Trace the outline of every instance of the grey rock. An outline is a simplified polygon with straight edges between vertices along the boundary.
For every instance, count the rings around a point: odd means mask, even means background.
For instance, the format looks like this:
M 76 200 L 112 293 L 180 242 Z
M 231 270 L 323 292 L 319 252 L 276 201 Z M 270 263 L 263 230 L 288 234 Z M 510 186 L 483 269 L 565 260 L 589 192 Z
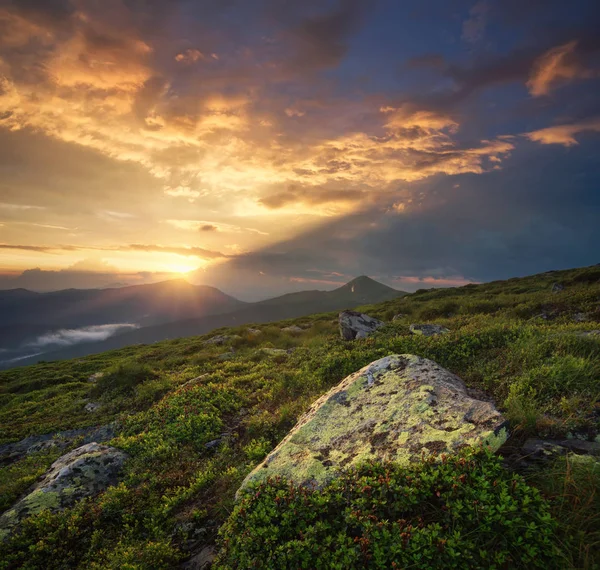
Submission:
M 580 313 L 575 313 L 572 318 L 575 322 L 586 322 L 590 320 L 590 319 L 589 315 L 585 313 L 579 312 Z
M 485 444 L 495 451 L 507 438 L 506 421 L 492 402 L 479 400 L 471 396 L 462 380 L 432 361 L 413 355 L 391 355 L 374 362 L 348 377 L 314 403 L 283 440 L 245 480 L 241 489 L 251 482 L 260 481 L 272 476 L 282 476 L 302 485 L 319 487 L 334 477 L 341 468 L 350 467 L 364 461 L 385 459 L 405 464 L 421 461 L 422 454 L 450 453 L 466 445 Z
M 73 505 L 80 499 L 94 495 L 117 483 L 119 474 L 128 455 L 117 449 L 93 442 L 82 446 L 66 454 L 55 461 L 39 483 L 23 498 L 0 517 L 0 539 L 4 536 L 25 517 L 48 509 L 55 513 Z
M 220 346 L 228 343 L 234 340 L 242 338 L 238 335 L 217 335 L 203 342 L 204 345 L 213 345 Z
M 429 337 L 447 333 L 451 331 L 442 325 L 432 324 L 411 324 L 409 328 L 410 332 L 413 334 Z
M 350 340 L 366 338 L 378 329 L 386 325 L 385 323 L 371 316 L 359 312 L 347 310 L 340 313 L 338 319 L 341 338 L 345 340 Z
M 205 444 L 205 448 L 208 449 L 214 449 L 218 447 L 222 443 L 222 439 L 220 438 L 213 440 Z
M 554 293 L 558 293 L 564 290 L 564 285 L 561 283 L 560 283 L 557 282 L 552 285 L 552 292 Z
M 188 570 L 204 570 L 210 567 L 210 566 L 216 557 L 216 549 L 212 546 L 205 546 L 199 553 L 195 555 L 182 565 L 181 568 Z
M 403 319 L 408 315 L 402 313 L 398 313 L 400 314 L 396 314 L 393 318 L 392 321 L 395 321 Z
M 287 355 L 291 352 L 285 349 L 272 348 L 266 347 L 265 348 L 261 348 L 260 351 L 266 354 L 273 356 L 283 355 Z
M 591 331 L 585 331 L 577 332 L 578 336 L 585 337 L 600 337 L 600 330 L 593 330 Z
M 263 334 L 261 330 L 253 328 L 249 328 L 248 327 L 247 332 L 250 336 L 259 336 Z
M 102 405 L 101 403 L 95 402 L 90 402 L 85 405 L 85 410 L 90 413 L 94 413 L 101 409 Z
M 298 334 L 304 332 L 304 329 L 296 325 L 292 325 L 292 326 L 285 327 L 281 329 L 283 333 L 284 332 L 294 334 Z
M 105 373 L 103 372 L 97 372 L 88 377 L 87 381 L 91 383 L 95 383 L 96 382 L 103 377 L 104 377 Z

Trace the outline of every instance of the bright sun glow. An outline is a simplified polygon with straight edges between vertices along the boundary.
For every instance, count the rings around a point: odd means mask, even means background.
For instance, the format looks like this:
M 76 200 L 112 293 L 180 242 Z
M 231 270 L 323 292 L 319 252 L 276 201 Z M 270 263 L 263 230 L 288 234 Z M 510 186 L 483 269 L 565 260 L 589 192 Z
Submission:
M 178 264 L 171 264 L 168 269 L 174 273 L 186 274 L 195 269 L 198 267 L 191 264 L 180 263 L 176 263 Z

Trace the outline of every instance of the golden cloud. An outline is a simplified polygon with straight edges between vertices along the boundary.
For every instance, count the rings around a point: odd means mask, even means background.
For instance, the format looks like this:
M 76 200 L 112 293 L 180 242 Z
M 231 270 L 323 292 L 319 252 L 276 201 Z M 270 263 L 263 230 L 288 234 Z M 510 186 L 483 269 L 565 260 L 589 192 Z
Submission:
M 530 78 L 527 83 L 528 91 L 535 97 L 548 95 L 552 89 L 561 84 L 566 83 L 575 79 L 591 77 L 591 72 L 583 68 L 576 56 L 576 50 L 578 42 L 574 40 L 551 49 L 538 58 L 533 67 Z
M 577 145 L 576 135 L 583 132 L 600 132 L 600 117 L 589 121 L 585 121 L 571 124 L 558 125 L 527 133 L 523 135 L 533 141 L 543 144 L 560 144 L 567 147 Z
M 63 141 L 77 143 L 119 160 L 139 162 L 164 183 L 165 196 L 193 201 L 207 194 L 223 203 L 251 201 L 256 205 L 245 210 L 252 215 L 272 215 L 277 200 L 268 198 L 293 184 L 304 188 L 296 197 L 300 203 L 339 204 L 330 213 L 349 212 L 374 192 L 391 190 L 399 182 L 412 182 L 439 174 L 483 173 L 496 166 L 514 147 L 508 140 L 482 141 L 475 146 L 463 147 L 455 140 L 461 124 L 453 117 L 412 105 L 383 105 L 367 100 L 360 102 L 331 100 L 303 101 L 291 105 L 265 87 L 281 73 L 279 66 L 257 65 L 244 53 L 231 69 L 215 57 L 210 57 L 214 64 L 198 71 L 199 77 L 187 77 L 186 89 L 177 87 L 175 70 L 158 69 L 154 59 L 158 48 L 128 24 L 124 4 L 122 23 L 118 25 L 80 7 L 70 18 L 71 32 L 67 34 L 2 10 L 0 19 L 12 32 L 0 42 L 2 49 L 17 46 L 24 49 L 34 36 L 47 44 L 42 79 L 33 83 L 23 78 L 9 51 L 0 60 L 0 114 L 7 129 L 32 128 Z M 192 63 L 205 58 L 198 49 L 175 52 L 176 63 Z M 352 125 L 361 114 L 374 118 L 358 128 Z M 343 195 L 343 187 L 356 193 Z M 307 207 L 307 216 L 316 213 Z

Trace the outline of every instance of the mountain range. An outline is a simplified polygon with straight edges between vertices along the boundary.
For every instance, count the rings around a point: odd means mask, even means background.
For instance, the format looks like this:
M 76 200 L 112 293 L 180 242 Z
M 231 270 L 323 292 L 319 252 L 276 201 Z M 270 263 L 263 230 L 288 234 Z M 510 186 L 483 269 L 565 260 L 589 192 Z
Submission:
M 0 291 L 0 368 L 7 368 L 35 363 L 40 360 L 56 360 L 77 357 L 140 343 L 146 344 L 168 339 L 203 334 L 218 327 L 255 323 L 262 323 L 307 315 L 314 313 L 338 310 L 394 299 L 406 293 L 391 288 L 365 276 L 361 276 L 332 291 L 311 290 L 293 293 L 254 303 L 242 302 L 212 287 L 193 285 L 184 280 L 173 280 L 154 284 L 105 289 L 88 290 L 72 289 L 48 293 L 38 293 L 23 289 Z

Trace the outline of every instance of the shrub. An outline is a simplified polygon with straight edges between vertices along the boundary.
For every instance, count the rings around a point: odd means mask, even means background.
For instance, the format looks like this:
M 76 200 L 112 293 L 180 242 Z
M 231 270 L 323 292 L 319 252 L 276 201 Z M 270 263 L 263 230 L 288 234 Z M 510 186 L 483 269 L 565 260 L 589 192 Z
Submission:
M 108 370 L 97 382 L 92 390 L 92 395 L 100 395 L 109 392 L 117 392 L 125 394 L 131 394 L 138 385 L 148 380 L 154 380 L 159 376 L 149 366 L 135 362 L 123 362 Z
M 221 551 L 215 567 L 222 570 L 237 568 L 462 568 L 496 568 L 557 567 L 558 553 L 553 544 L 555 524 L 549 513 L 549 507 L 538 491 L 526 484 L 521 478 L 506 471 L 496 457 L 485 450 L 425 461 L 419 465 L 404 467 L 394 464 L 367 464 L 343 474 L 321 490 L 305 489 L 279 478 L 249 487 L 220 532 Z

